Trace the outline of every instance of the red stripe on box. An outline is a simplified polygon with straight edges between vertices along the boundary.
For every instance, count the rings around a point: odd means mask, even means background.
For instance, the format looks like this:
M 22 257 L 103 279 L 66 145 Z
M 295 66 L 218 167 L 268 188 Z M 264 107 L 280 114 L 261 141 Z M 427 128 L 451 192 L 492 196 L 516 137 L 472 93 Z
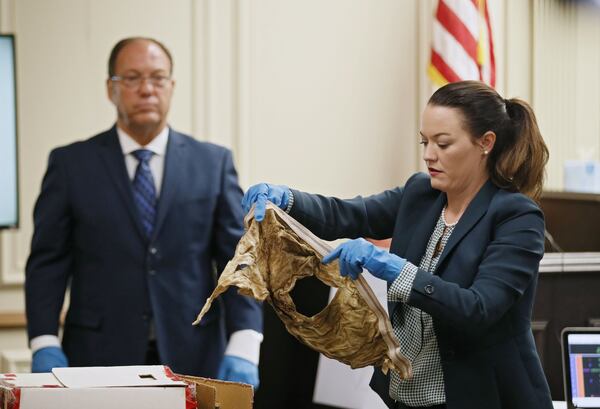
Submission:
M 10 402 L 9 403 L 8 408 L 11 409 L 19 409 L 20 407 L 20 395 L 21 389 L 19 388 L 15 388 L 17 389 L 12 390 L 12 396 L 14 399 Z
M 186 404 L 185 409 L 196 409 L 197 407 L 196 397 L 195 390 L 195 385 L 189 384 L 186 381 L 187 387 L 186 385 L 185 396 Z M 172 370 L 167 366 L 163 366 L 166 376 L 171 379 L 178 381 L 182 381 L 182 379 L 172 372 Z
M 163 366 L 166 376 L 172 380 L 181 381 L 181 380 L 178 376 L 174 374 L 170 368 L 171 367 L 165 366 Z

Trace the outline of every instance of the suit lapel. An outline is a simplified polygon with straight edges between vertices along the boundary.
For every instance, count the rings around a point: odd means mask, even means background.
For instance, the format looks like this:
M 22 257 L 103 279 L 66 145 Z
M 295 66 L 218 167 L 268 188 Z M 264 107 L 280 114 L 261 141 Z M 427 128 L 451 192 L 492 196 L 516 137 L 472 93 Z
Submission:
M 430 206 L 416 201 L 413 206 L 424 206 L 426 210 L 416 218 L 418 224 L 411 236 L 406 238 L 409 241 L 404 254 L 401 246 L 398 254 L 403 257 L 416 266 L 420 266 L 421 260 L 425 252 L 429 240 L 443 207 L 446 203 L 446 193 L 440 192 Z M 388 302 L 388 310 L 390 313 L 390 317 L 393 317 L 393 313 L 398 306 L 398 302 Z M 388 291 L 391 285 L 388 283 Z M 403 231 L 398 233 L 402 235 Z
M 475 225 L 485 214 L 494 195 L 498 189 L 493 184 L 489 179 L 480 190 L 468 206 L 464 214 L 460 219 L 454 230 L 450 236 L 448 241 L 438 261 L 437 266 L 441 266 L 444 260 L 453 249 L 461 240 Z
M 127 171 L 123 154 L 122 149 L 119 143 L 115 125 L 113 128 L 106 133 L 100 143 L 101 145 L 100 154 L 109 174 L 115 185 L 116 189 L 124 202 L 126 208 L 133 220 L 135 226 L 142 239 L 145 238 L 138 213 L 137 209 L 134 202 L 131 184 Z
M 427 209 L 414 233 L 411 238 L 406 253 L 406 259 L 410 261 L 417 266 L 419 266 L 429 240 L 443 207 L 446 203 L 446 197 L 445 193 L 441 193 L 436 199 L 432 206 Z M 416 206 L 423 205 L 419 203 L 415 203 Z
M 175 197 L 183 176 L 183 163 L 185 159 L 185 140 L 176 132 L 169 128 L 169 136 L 164 165 L 164 170 L 160 196 L 158 202 L 157 216 L 152 236 L 153 241 L 159 232 L 166 217 L 169 208 Z

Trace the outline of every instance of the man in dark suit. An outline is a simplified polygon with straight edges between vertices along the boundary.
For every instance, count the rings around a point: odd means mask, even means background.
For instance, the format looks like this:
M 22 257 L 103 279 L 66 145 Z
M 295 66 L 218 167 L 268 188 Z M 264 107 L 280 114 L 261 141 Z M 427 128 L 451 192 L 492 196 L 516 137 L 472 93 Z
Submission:
M 117 43 L 110 56 L 107 92 L 118 113 L 116 126 L 93 137 L 52 151 L 34 214 L 35 230 L 26 271 L 26 307 L 30 344 L 33 354 L 32 371 L 48 371 L 57 366 L 86 366 L 166 364 L 178 373 L 215 377 L 258 385 L 258 356 L 262 333 L 262 313 L 259 305 L 234 291 L 226 294 L 221 304 L 195 328 L 191 324 L 215 285 L 215 269 L 220 272 L 231 257 L 243 230 L 242 194 L 229 150 L 212 144 L 199 142 L 168 127 L 167 116 L 174 86 L 171 54 L 159 41 L 146 38 L 128 38 Z M 59 319 L 66 291 L 70 285 L 70 305 L 65 319 L 62 347 L 58 339 Z

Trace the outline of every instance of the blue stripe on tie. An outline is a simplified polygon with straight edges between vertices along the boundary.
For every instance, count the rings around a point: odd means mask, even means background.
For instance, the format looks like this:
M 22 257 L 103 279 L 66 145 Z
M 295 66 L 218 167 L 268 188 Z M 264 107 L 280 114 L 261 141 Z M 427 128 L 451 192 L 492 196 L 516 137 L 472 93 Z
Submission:
M 132 183 L 134 199 L 146 236 L 150 237 L 153 231 L 154 227 L 156 212 L 156 190 L 153 177 L 149 166 L 149 162 L 154 152 L 144 149 L 140 149 L 132 152 L 132 155 L 138 160 L 138 164 L 134 178 Z

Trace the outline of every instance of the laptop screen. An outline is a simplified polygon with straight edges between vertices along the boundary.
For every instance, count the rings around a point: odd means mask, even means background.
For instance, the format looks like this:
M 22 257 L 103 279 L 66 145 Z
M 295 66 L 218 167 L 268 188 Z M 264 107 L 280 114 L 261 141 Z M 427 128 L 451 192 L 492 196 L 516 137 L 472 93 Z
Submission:
M 600 408 L 600 331 L 592 329 L 578 329 L 571 332 L 567 328 L 563 334 L 563 351 L 565 367 L 565 386 L 566 398 L 570 407 L 581 408 Z

